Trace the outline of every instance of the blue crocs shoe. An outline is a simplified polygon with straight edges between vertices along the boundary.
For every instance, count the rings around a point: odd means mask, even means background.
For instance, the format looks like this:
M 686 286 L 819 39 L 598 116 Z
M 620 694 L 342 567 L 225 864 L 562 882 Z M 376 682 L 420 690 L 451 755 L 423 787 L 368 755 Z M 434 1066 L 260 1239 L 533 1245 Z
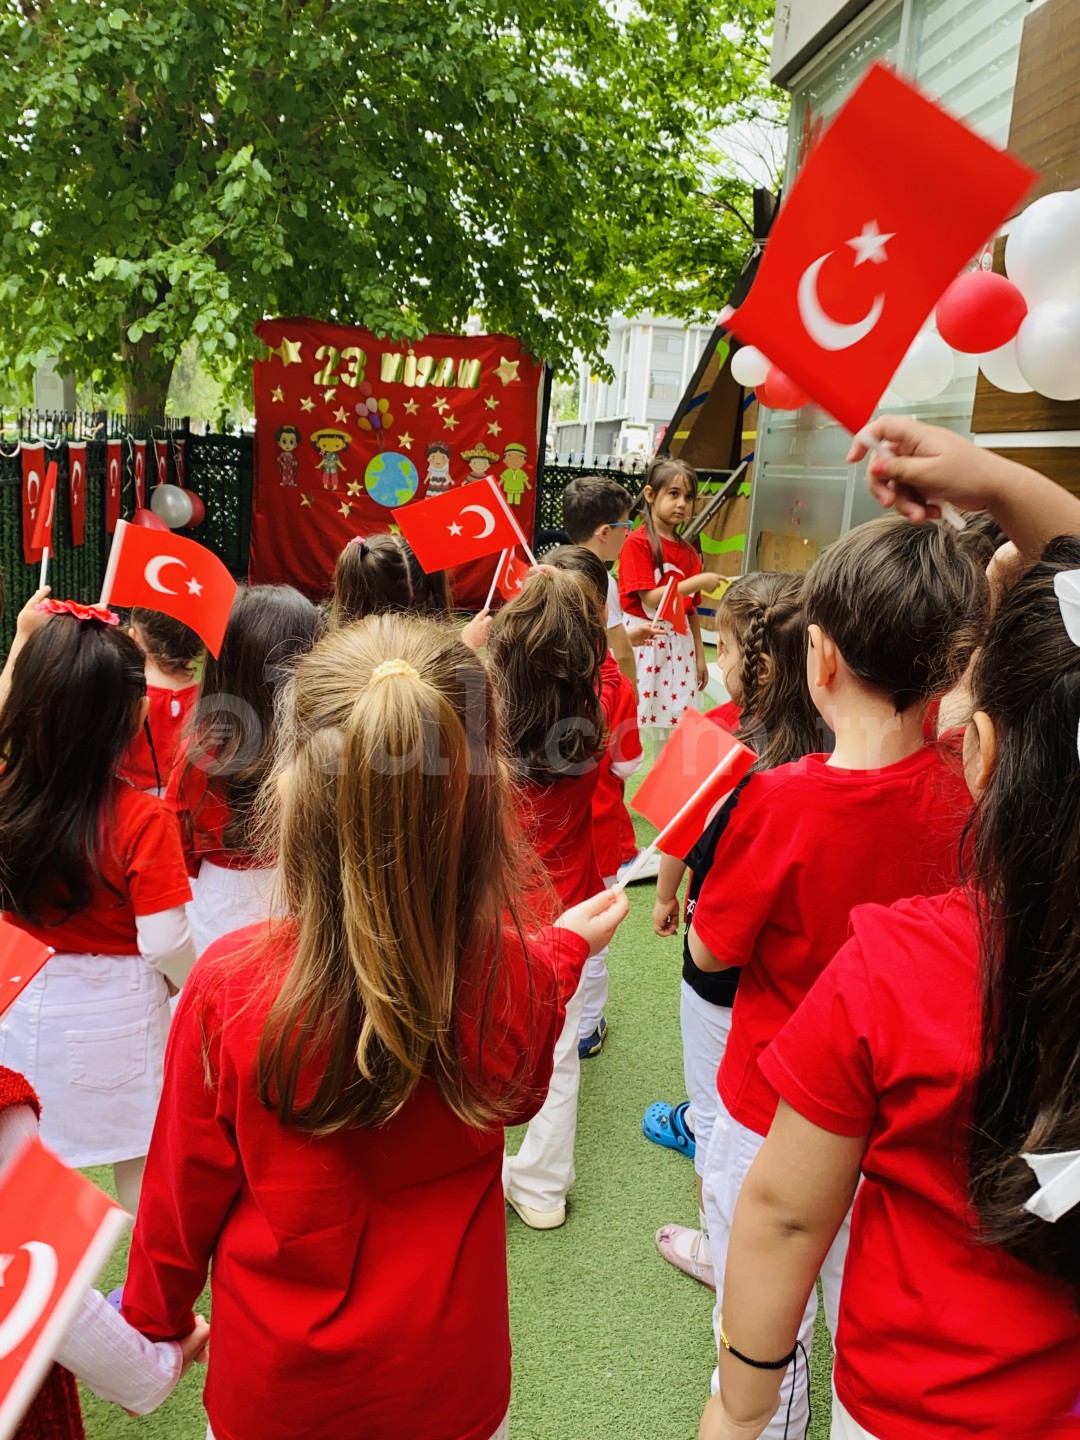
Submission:
M 689 1101 L 673 1106 L 666 1102 L 654 1102 L 646 1111 L 641 1125 L 646 1138 L 663 1147 L 673 1149 L 693 1159 L 696 1152 L 696 1140 L 693 1132 L 686 1123 L 686 1115 L 689 1108 Z
M 608 1025 L 605 1017 L 601 1015 L 598 1024 L 592 1033 L 579 1040 L 578 1045 L 579 1060 L 583 1060 L 599 1054 L 603 1047 L 608 1031 Z

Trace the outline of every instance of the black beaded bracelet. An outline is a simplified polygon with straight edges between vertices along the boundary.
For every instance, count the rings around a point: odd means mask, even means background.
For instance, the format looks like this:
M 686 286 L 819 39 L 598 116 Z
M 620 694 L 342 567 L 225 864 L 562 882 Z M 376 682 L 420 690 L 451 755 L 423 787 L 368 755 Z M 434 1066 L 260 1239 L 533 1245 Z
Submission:
M 765 1370 L 780 1370 L 785 1369 L 790 1365 L 797 1355 L 797 1344 L 785 1358 L 775 1361 L 764 1361 L 754 1359 L 740 1352 L 732 1346 L 723 1329 L 723 1321 L 721 1315 L 719 1325 L 720 1341 L 726 1351 L 742 1362 L 754 1368 Z

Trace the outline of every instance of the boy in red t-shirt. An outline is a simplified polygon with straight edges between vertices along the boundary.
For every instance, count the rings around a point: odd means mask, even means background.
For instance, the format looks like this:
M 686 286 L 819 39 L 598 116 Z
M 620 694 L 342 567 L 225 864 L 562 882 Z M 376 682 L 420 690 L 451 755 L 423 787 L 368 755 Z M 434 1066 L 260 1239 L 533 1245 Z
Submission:
M 704 1203 L 717 1277 L 723 1276 L 730 1228 L 740 1186 L 771 1124 L 778 1098 L 757 1063 L 847 936 L 851 908 L 864 902 L 891 903 L 906 896 L 941 892 L 957 880 L 961 835 L 970 805 L 962 775 L 923 736 L 923 716 L 931 697 L 952 684 L 966 665 L 985 606 L 985 577 L 946 526 L 913 527 L 882 518 L 848 533 L 826 551 L 807 578 L 803 601 L 809 626 L 807 676 L 813 701 L 836 737 L 835 751 L 754 775 L 741 796 L 698 900 L 690 933 L 691 955 L 702 971 L 742 966 L 730 1038 L 718 1075 L 719 1108 L 705 1164 Z M 780 1408 L 764 1434 L 802 1434 L 809 1418 L 805 1366 L 787 1373 Z M 822 1269 L 827 1319 L 834 1329 L 848 1231 L 841 1231 Z M 817 1293 L 805 1313 L 799 1339 L 810 1351 Z M 722 1298 L 718 1289 L 717 1338 Z

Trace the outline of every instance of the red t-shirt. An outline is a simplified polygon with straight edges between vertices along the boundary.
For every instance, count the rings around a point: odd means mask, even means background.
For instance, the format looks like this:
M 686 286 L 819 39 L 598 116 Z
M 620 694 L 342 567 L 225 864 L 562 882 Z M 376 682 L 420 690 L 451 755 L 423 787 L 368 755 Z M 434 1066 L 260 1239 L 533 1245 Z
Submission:
M 841 1401 L 857 1422 L 880 1440 L 937 1440 L 948 1433 L 997 1440 L 1057 1435 L 1053 1422 L 1071 1410 L 1080 1395 L 1080 1321 L 1068 1290 L 976 1238 L 975 1218 L 967 1202 L 967 1133 L 980 1044 L 979 944 L 971 902 L 963 891 L 853 910 L 852 937 L 826 969 L 797 1012 L 762 1058 L 761 1069 L 777 1092 L 812 1124 L 837 1135 L 869 1135 L 843 1282 L 833 1380 Z
M 631 823 L 630 855 L 626 853 L 623 818 L 626 813 L 624 801 L 625 777 L 613 773 L 612 764 L 626 765 L 639 760 L 643 754 L 637 720 L 637 704 L 632 683 L 621 671 L 610 651 L 601 668 L 601 706 L 608 732 L 608 745 L 598 764 L 598 776 L 592 804 L 593 848 L 598 872 L 604 878 L 614 876 L 622 863 L 637 852 Z
M 161 799 L 137 790 L 121 779 L 115 780 L 111 806 L 102 814 L 98 858 L 101 880 L 92 880 L 93 897 L 89 906 L 62 922 L 59 908 L 45 907 L 41 925 L 34 925 L 8 912 L 5 918 L 58 951 L 80 954 L 139 955 L 135 920 L 185 904 L 191 897 L 176 819 Z
M 642 526 L 630 533 L 623 546 L 618 563 L 618 581 L 620 602 L 625 613 L 641 619 L 647 618 L 639 593 L 652 591 L 665 583 L 667 576 L 674 572 L 680 580 L 701 572 L 701 559 L 689 543 L 681 539 L 660 539 L 663 561 L 663 566 L 657 568 L 645 528 Z M 695 596 L 686 596 L 685 601 L 687 613 L 692 613 L 696 608 Z
M 260 1036 L 292 953 L 287 928 L 268 942 L 264 927 L 252 926 L 223 938 L 206 951 L 184 987 L 170 1035 L 164 1080 L 124 1288 L 124 1318 L 155 1340 L 187 1335 L 211 1259 L 215 1335 L 205 1390 L 205 1405 L 217 1440 L 292 1440 L 301 1435 L 328 1440 L 489 1440 L 507 1411 L 511 1384 L 501 1126 L 476 1130 L 455 1116 L 426 1077 L 397 1115 L 377 1129 L 348 1128 L 320 1138 L 284 1124 L 258 1100 L 255 1066 Z M 510 1123 L 525 1123 L 543 1103 L 567 1000 L 579 984 L 588 946 L 566 930 L 546 931 L 525 950 L 508 928 L 483 1046 L 476 1030 L 484 993 L 474 971 L 461 980 L 458 1007 L 462 1058 L 495 1097 L 525 1082 Z
M 188 767 L 182 749 L 178 754 L 169 777 L 164 798 L 179 820 L 185 858 L 190 876 L 197 877 L 202 860 L 206 860 L 228 869 L 250 869 L 265 866 L 265 860 L 248 851 L 225 848 L 224 833 L 232 818 L 232 811 L 225 797 L 224 781 L 208 774 L 198 765 Z
M 178 690 L 148 685 L 147 692 L 149 703 L 148 722 L 153 743 L 153 755 L 143 727 L 139 730 L 132 741 L 120 769 L 120 775 L 140 790 L 154 790 L 168 783 L 179 749 L 183 728 L 194 706 L 198 693 L 197 682 Z M 153 764 L 156 757 L 157 771 Z
M 558 903 L 553 908 L 550 895 L 532 894 L 526 901 L 537 923 L 550 923 L 561 911 L 598 893 L 603 887 L 593 852 L 592 802 L 599 771 L 594 763 L 582 775 L 564 777 L 550 782 L 524 781 L 517 788 L 517 801 L 521 823 L 554 890 Z
M 855 905 L 870 902 L 888 904 L 910 895 L 939 893 L 957 881 L 961 832 L 972 804 L 962 777 L 934 747 L 924 747 L 901 762 L 873 771 L 841 769 L 827 764 L 828 755 L 817 755 L 751 776 L 730 819 L 696 905 L 692 926 L 722 967 L 744 966 L 733 1012 L 732 1030 L 718 1076 L 718 1090 L 729 1113 L 746 1127 L 766 1135 L 775 1112 L 777 1096 L 759 1072 L 757 1059 L 783 1026 L 847 936 L 849 912 Z

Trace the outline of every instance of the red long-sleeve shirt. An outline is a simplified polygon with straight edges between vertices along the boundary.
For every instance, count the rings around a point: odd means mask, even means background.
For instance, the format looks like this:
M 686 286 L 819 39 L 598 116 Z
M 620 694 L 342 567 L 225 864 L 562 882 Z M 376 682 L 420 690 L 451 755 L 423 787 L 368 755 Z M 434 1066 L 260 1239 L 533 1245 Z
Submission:
M 501 1126 L 481 1132 L 455 1117 L 426 1078 L 396 1117 L 377 1129 L 349 1128 L 321 1138 L 285 1125 L 258 1101 L 253 1065 L 263 1025 L 291 955 L 287 931 L 270 942 L 253 927 L 223 938 L 205 953 L 184 988 L 169 1040 L 163 1096 L 151 1144 L 124 1293 L 124 1316 L 150 1337 L 176 1339 L 192 1329 L 193 1308 L 213 1259 L 213 1335 L 204 1401 L 217 1440 L 291 1440 L 306 1434 L 325 1440 L 489 1440 L 509 1407 L 510 1369 Z M 458 1006 L 462 1055 L 495 1096 L 524 1078 L 525 1088 L 509 1124 L 529 1120 L 543 1101 L 567 1001 L 579 982 L 588 947 L 570 931 L 548 929 L 524 950 L 514 931 L 504 933 L 500 974 L 482 1054 L 477 1042 L 478 985 L 462 981 Z

